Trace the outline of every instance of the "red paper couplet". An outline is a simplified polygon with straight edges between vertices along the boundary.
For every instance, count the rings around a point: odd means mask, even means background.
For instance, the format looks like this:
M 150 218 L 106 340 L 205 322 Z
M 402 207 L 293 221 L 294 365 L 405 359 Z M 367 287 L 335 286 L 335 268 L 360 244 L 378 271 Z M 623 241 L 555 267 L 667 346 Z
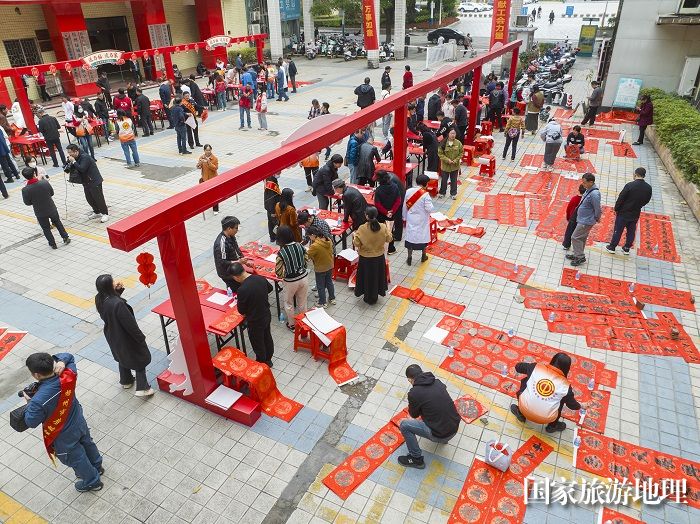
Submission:
M 8 331 L 4 328 L 2 328 L 0 339 L 0 360 L 2 360 L 22 339 L 26 334 L 26 332 Z
M 421 289 L 411 289 L 397 285 L 391 292 L 392 295 L 402 298 L 410 300 L 425 307 L 429 307 L 452 315 L 459 316 L 464 312 L 466 306 L 446 300 L 427 295 Z

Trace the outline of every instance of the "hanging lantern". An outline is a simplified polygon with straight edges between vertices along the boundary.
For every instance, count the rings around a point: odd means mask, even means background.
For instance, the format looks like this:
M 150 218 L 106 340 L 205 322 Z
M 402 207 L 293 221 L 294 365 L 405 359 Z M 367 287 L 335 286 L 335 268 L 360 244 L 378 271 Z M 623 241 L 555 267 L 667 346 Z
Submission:
M 174 52 L 179 53 L 181 50 L 179 46 L 176 46 L 174 50 Z
M 122 65 L 126 62 L 125 61 L 123 58 L 119 58 L 118 60 L 117 58 L 116 65 Z
M 64 66 L 65 71 L 70 75 L 72 74 L 72 70 L 73 68 L 70 63 L 66 63 Z
M 39 75 L 39 71 L 38 68 L 34 67 L 31 69 L 31 73 L 36 79 Z
M 212 49 L 212 47 L 208 45 L 205 47 L 206 51 L 211 51 Z
M 140 275 L 139 280 L 144 286 L 149 287 L 157 281 L 157 276 L 155 272 L 156 267 L 153 262 L 154 258 L 152 254 L 145 252 L 141 252 L 136 258 L 138 265 L 137 270 Z
M 188 44 L 186 44 L 183 49 L 184 52 L 189 52 L 190 49 Z
M 55 65 L 53 64 L 52 63 L 49 67 L 49 70 L 48 70 L 50 74 L 55 75 L 57 74 L 57 69 Z
M 196 42 L 193 48 L 195 52 L 198 52 L 199 50 L 199 46 Z

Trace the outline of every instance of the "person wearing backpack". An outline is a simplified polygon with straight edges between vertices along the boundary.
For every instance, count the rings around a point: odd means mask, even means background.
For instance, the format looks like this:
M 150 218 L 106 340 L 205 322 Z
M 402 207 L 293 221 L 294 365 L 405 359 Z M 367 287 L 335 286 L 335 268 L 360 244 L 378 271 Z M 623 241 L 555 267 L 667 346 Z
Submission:
M 517 144 L 521 134 L 524 136 L 525 130 L 525 124 L 522 117 L 520 115 L 520 109 L 516 107 L 513 110 L 513 115 L 509 118 L 505 128 L 505 136 L 506 140 L 503 152 L 502 158 L 505 159 L 509 148 L 512 144 L 511 155 L 511 160 L 515 160 Z
M 534 136 L 539 126 L 539 114 L 544 104 L 544 96 L 538 85 L 533 85 L 531 89 L 529 100 L 526 107 L 525 127 Z
M 555 161 L 560 148 L 563 142 L 562 133 L 562 129 L 559 123 L 552 117 L 543 129 L 540 134 L 541 139 L 545 142 L 544 161 L 543 168 L 546 170 L 551 170 L 554 166 Z

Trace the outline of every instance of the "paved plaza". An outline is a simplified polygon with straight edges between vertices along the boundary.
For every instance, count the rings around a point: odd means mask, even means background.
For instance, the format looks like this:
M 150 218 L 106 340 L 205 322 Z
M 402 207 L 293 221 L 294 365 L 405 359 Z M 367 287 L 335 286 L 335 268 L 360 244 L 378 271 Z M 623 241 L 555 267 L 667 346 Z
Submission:
M 445 314 L 389 295 L 374 306 L 365 305 L 342 283 L 337 283 L 337 304 L 327 312 L 347 327 L 348 362 L 360 375 L 359 382 L 339 388 L 325 369 L 328 364 L 292 350 L 292 334 L 272 318 L 275 352 L 273 372 L 281 393 L 305 406 L 290 424 L 265 415 L 250 429 L 159 391 L 146 401 L 119 387 L 117 367 L 102 333 L 102 324 L 94 307 L 95 277 L 108 272 L 127 286 L 124 296 L 134 309 L 154 358 L 147 371 L 152 384 L 168 364 L 160 323 L 151 309 L 168 297 L 157 255 L 158 282 L 148 290 L 138 282 L 135 257 L 140 251 L 159 253 L 154 240 L 131 254 L 110 248 L 104 224 L 88 220 L 82 188 L 68 184 L 61 170 L 49 168 L 56 203 L 73 242 L 54 251 L 47 246 L 30 208 L 23 206 L 18 182 L 9 186 L 11 198 L 0 203 L 0 327 L 28 333 L 0 363 L 0 409 L 6 422 L 8 411 L 21 404 L 16 392 L 31 381 L 23 361 L 33 351 L 72 352 L 78 361 L 78 395 L 96 443 L 104 456 L 103 491 L 77 494 L 72 470 L 49 463 L 38 429 L 16 434 L 5 422 L 0 428 L 0 519 L 5 522 L 106 523 L 352 523 L 447 522 L 474 459 L 483 458 L 486 442 L 500 436 L 514 451 L 534 434 L 554 448 L 533 474 L 540 479 L 589 479 L 593 476 L 572 466 L 573 423 L 562 434 L 546 434 L 541 425 L 519 423 L 509 411 L 511 397 L 439 368 L 448 349 L 423 337 Z M 406 266 L 404 244 L 397 243 L 398 253 L 390 258 L 392 282 L 467 306 L 461 317 L 598 361 L 620 375 L 612 389 L 604 436 L 700 462 L 700 367 L 675 357 L 643 355 L 588 348 L 584 337 L 550 332 L 540 312 L 517 301 L 520 286 L 512 281 L 432 255 L 427 263 Z M 406 449 L 402 446 L 344 501 L 326 487 L 321 480 L 407 405 L 405 367 L 416 362 L 445 382 L 452 398 L 469 394 L 489 410 L 483 418 L 460 426 L 459 434 L 444 446 L 422 441 L 427 465 L 423 471 L 402 468 L 395 459 Z M 670 216 L 681 261 L 673 263 L 636 255 L 609 255 L 601 242 L 587 248 L 588 262 L 580 268 L 582 273 L 689 291 L 700 297 L 700 228 L 650 144 L 634 148 L 639 158 L 617 157 L 602 138 L 597 153 L 584 155 L 593 163 L 604 204 L 610 206 L 637 166 L 644 166 L 655 196 L 645 210 Z M 356 108 L 353 90 L 368 73 L 377 90 L 382 70 L 366 71 L 361 62 L 321 59 L 312 62 L 298 58 L 299 79 L 310 82 L 287 102 L 270 102 L 267 131 L 239 130 L 238 110 L 214 112 L 200 130 L 200 141 L 211 144 L 220 161 L 220 173 L 275 149 L 288 134 L 305 121 L 312 98 L 329 102 L 331 113 L 351 114 Z M 500 161 L 504 137 L 496 132 L 497 175 L 489 193 L 477 190 L 477 167 L 463 167 L 457 200 L 435 200 L 436 210 L 487 232 L 479 239 L 447 230 L 440 239 L 457 244 L 476 242 L 483 253 L 535 268 L 527 284 L 538 289 L 573 292 L 559 284 L 563 268 L 568 266 L 558 242 L 535 235 L 536 221 L 528 220 L 524 228 L 472 217 L 474 206 L 483 204 L 485 194 L 512 193 L 520 178 L 509 176 L 537 173 L 520 166 L 524 155 L 543 155 L 544 142 L 528 134 L 520 143 L 515 161 Z M 119 143 L 96 149 L 111 223 L 197 184 L 196 155 L 178 156 L 174 131 L 158 131 L 153 137 L 137 138 L 142 167 L 127 171 Z M 222 203 L 219 217 L 208 211 L 186 223 L 196 277 L 218 286 L 211 247 L 223 216 L 235 215 L 242 221 L 238 241 L 268 240 L 261 183 Z M 529 505 L 523 521 L 534 524 L 595 524 L 599 507 L 580 505 Z M 700 511 L 675 503 L 658 507 L 634 505 L 617 509 L 650 524 L 690 524 L 700 522 Z M 316 204 L 306 187 L 302 168 L 292 167 L 281 173 L 280 186 L 294 189 L 296 207 Z M 672 311 L 697 345 L 700 341 L 697 313 L 648 304 L 643 312 Z M 596 61 L 579 58 L 570 90 L 576 102 L 589 93 L 585 77 Z M 432 75 L 417 58 L 410 60 L 417 82 Z M 398 86 L 404 63 L 396 63 L 391 77 Z M 617 125 L 633 142 L 634 125 Z M 174 325 L 169 330 L 171 346 L 178 335 Z M 333 151 L 345 155 L 345 143 L 333 147 Z

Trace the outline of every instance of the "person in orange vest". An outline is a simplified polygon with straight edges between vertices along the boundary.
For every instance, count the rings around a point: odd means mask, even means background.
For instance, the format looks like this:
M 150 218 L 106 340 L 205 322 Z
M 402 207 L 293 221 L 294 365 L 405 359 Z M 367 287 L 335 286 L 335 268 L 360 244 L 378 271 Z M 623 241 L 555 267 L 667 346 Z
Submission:
M 313 188 L 313 178 L 319 168 L 320 162 L 319 153 L 313 153 L 302 160 L 299 164 L 300 167 L 303 167 L 308 188 L 307 188 L 306 192 L 311 192 Z
M 579 410 L 583 406 L 575 399 L 573 390 L 567 378 L 571 363 L 571 357 L 564 353 L 557 353 L 551 360 L 549 364 L 544 364 L 520 362 L 515 367 L 516 372 L 527 375 L 521 381 L 521 386 L 517 394 L 517 404 L 510 405 L 510 410 L 520 422 L 529 421 L 540 424 L 547 424 L 545 428 L 546 432 L 551 433 L 563 431 L 566 427 L 566 423 L 560 420 L 562 410 L 564 405 L 573 410 Z

